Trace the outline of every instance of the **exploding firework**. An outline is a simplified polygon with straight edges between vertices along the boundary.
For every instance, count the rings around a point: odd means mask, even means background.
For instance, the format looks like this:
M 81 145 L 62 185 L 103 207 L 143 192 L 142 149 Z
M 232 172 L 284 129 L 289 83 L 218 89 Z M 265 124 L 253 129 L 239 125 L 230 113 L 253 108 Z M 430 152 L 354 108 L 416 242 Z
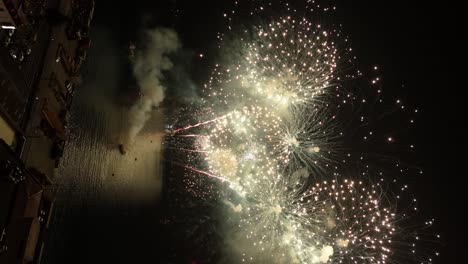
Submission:
M 235 229 L 232 246 L 243 252 L 242 260 L 257 263 L 411 263 L 411 259 L 418 259 L 418 263 L 432 263 L 430 258 L 422 258 L 416 250 L 421 235 L 414 228 L 408 236 L 404 227 L 399 224 L 407 219 L 407 212 L 397 211 L 397 203 L 387 196 L 383 188 L 383 180 L 375 185 L 361 180 L 337 179 L 316 183 L 311 185 L 305 184 L 306 174 L 301 177 L 286 178 L 280 175 L 256 180 L 248 186 L 246 195 L 235 202 L 225 201 L 231 213 L 238 216 L 234 219 L 240 223 L 230 229 Z M 428 221 L 418 231 L 428 226 L 432 225 L 432 221 Z
M 192 124 L 172 129 L 171 134 L 179 140 L 175 148 L 186 155 L 186 161 L 175 163 L 187 171 L 217 182 L 210 186 L 225 204 L 230 225 L 226 234 L 233 250 L 239 252 L 240 260 L 258 263 L 411 263 L 411 259 L 421 262 L 431 262 L 430 258 L 421 260 L 415 252 L 417 235 L 401 236 L 407 230 L 403 225 L 405 214 L 397 209 L 396 202 L 382 186 L 383 178 L 376 184 L 366 178 L 344 179 L 335 165 L 347 155 L 340 150 L 342 132 L 338 117 L 340 105 L 352 99 L 350 95 L 342 99 L 342 81 L 350 77 L 339 69 L 348 50 L 340 51 L 337 44 L 340 33 L 335 30 L 328 30 L 302 16 L 290 15 L 267 20 L 244 31 L 229 49 L 223 65 L 217 65 L 204 89 L 205 94 L 198 108 L 207 111 L 197 111 Z M 195 181 L 189 180 L 193 188 Z
M 206 86 L 207 100 L 214 108 L 222 105 L 228 108 L 237 107 L 241 104 L 251 104 L 264 106 L 286 118 L 294 108 L 299 108 L 303 111 L 322 103 L 331 88 L 337 87 L 337 82 L 340 78 L 336 72 L 337 61 L 340 57 L 333 39 L 334 32 L 327 32 L 318 25 L 310 22 L 305 18 L 296 20 L 289 16 L 271 22 L 267 25 L 254 27 L 243 38 L 239 47 L 235 48 L 237 52 L 226 52 L 233 54 L 228 58 L 229 64 L 224 66 L 219 65 L 214 69 L 213 76 Z

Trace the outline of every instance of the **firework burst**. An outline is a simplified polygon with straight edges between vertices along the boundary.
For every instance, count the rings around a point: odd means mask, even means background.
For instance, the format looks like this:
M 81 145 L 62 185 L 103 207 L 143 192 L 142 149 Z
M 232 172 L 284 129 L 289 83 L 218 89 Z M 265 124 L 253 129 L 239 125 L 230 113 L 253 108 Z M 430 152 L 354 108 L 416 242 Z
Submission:
M 229 108 L 236 107 L 240 104 L 249 104 L 265 106 L 279 115 L 287 118 L 292 109 L 299 108 L 304 111 L 319 104 L 323 104 L 328 91 L 335 87 L 340 77 L 336 74 L 337 61 L 340 57 L 332 37 L 334 33 L 325 31 L 318 25 L 311 23 L 305 18 L 296 20 L 289 16 L 271 22 L 263 26 L 256 26 L 246 33 L 235 52 L 225 52 L 230 54 L 227 65 L 223 66 L 219 65 L 214 69 L 213 76 L 205 87 L 208 98 L 207 102 L 211 103 L 214 108 L 222 104 Z
M 199 108 L 208 111 L 198 111 L 193 124 L 180 127 L 171 131 L 175 138 L 183 139 L 177 148 L 186 155 L 189 165 L 177 163 L 190 172 L 219 181 L 213 188 L 217 188 L 217 193 L 227 209 L 226 233 L 233 251 L 239 251 L 240 259 L 257 263 L 404 263 L 415 257 L 403 258 L 416 250 L 416 244 L 399 240 L 404 229 L 401 225 L 406 216 L 396 208 L 396 202 L 382 187 L 383 178 L 377 184 L 366 178 L 347 179 L 341 176 L 335 165 L 346 154 L 340 151 L 341 127 L 337 117 L 340 104 L 345 104 L 350 96 L 342 99 L 341 83 L 350 76 L 338 70 L 348 50 L 340 52 L 337 45 L 340 34 L 337 30 L 327 30 L 303 16 L 291 15 L 271 18 L 247 30 L 228 49 L 226 63 L 215 67 L 207 84 Z M 417 260 L 431 263 L 431 259 Z
M 379 183 L 371 184 L 362 180 L 338 179 L 323 181 L 313 184 L 307 184 L 307 173 L 301 177 L 270 176 L 255 180 L 245 186 L 246 195 L 224 202 L 229 206 L 230 214 L 235 214 L 233 227 L 228 228 L 235 230 L 232 245 L 242 252 L 242 260 L 257 263 L 411 263 L 411 259 L 418 259 L 418 263 L 429 263 L 433 261 L 429 258 L 423 258 L 416 253 L 417 243 L 421 235 L 417 232 L 433 224 L 430 220 L 417 229 L 413 227 L 409 235 L 401 223 L 408 219 L 408 212 L 397 211 L 396 202 L 384 190 L 385 184 L 382 179 Z

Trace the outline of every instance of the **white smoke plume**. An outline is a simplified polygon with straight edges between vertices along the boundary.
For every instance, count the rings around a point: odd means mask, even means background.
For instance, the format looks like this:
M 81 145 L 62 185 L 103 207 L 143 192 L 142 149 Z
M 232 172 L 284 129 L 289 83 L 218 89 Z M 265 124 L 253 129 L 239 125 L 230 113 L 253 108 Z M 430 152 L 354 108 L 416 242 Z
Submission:
M 173 65 L 168 55 L 179 49 L 180 45 L 176 31 L 165 28 L 155 28 L 157 29 L 147 30 L 144 33 L 144 47 L 137 47 L 133 59 L 133 74 L 139 87 L 140 96 L 138 100 L 132 107 L 129 112 L 129 122 L 128 133 L 124 136 L 123 143 L 126 146 L 132 144 L 136 136 L 140 132 L 151 115 L 153 109 L 157 108 L 164 99 L 165 88 L 161 83 L 163 77 L 163 71 L 170 70 Z

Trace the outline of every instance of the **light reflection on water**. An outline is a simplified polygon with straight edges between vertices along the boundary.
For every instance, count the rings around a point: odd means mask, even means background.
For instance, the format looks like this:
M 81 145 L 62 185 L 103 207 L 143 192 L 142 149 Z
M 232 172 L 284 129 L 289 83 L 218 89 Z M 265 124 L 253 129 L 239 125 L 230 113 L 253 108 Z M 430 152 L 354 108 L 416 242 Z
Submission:
M 105 36 L 97 39 L 89 57 L 94 59 L 87 68 L 92 72 L 85 85 L 77 90 L 71 111 L 70 140 L 67 144 L 61 163 L 54 178 L 56 194 L 56 202 L 46 244 L 42 263 L 133 263 L 139 259 L 146 260 L 153 254 L 157 254 L 154 250 L 158 233 L 158 201 L 162 186 L 160 154 L 162 134 L 163 112 L 157 110 L 124 156 L 118 150 L 119 139 L 128 127 L 127 109 L 114 103 L 115 88 L 118 84 L 114 77 L 118 74 L 114 55 L 115 51 L 108 45 L 104 51 L 101 46 L 106 44 Z M 104 60 L 109 67 L 100 67 Z

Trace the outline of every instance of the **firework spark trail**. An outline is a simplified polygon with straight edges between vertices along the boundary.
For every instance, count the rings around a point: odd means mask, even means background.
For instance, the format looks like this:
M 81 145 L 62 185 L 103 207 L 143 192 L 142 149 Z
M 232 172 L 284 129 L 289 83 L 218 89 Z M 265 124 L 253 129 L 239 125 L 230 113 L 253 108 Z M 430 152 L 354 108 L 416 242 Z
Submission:
M 194 149 L 193 149 L 177 148 L 177 150 L 185 151 L 195 153 L 207 153 L 207 151 Z
M 206 121 L 197 123 L 198 124 L 191 125 L 173 130 L 173 133 L 177 133 L 181 131 L 187 130 L 193 128 L 199 127 L 205 125 L 215 122 L 219 120 L 221 120 L 228 116 L 230 114 L 226 114 L 226 115 L 221 116 L 213 119 L 211 120 Z
M 209 135 L 192 134 L 191 134 L 188 134 L 184 135 L 174 135 L 174 137 L 185 137 L 189 138 L 191 137 L 196 138 L 209 137 Z
M 233 184 L 229 180 L 222 177 L 217 176 L 205 171 L 194 168 L 174 161 L 171 162 L 186 169 L 192 171 L 208 176 L 208 177 L 220 180 L 222 182 L 227 182 Z

